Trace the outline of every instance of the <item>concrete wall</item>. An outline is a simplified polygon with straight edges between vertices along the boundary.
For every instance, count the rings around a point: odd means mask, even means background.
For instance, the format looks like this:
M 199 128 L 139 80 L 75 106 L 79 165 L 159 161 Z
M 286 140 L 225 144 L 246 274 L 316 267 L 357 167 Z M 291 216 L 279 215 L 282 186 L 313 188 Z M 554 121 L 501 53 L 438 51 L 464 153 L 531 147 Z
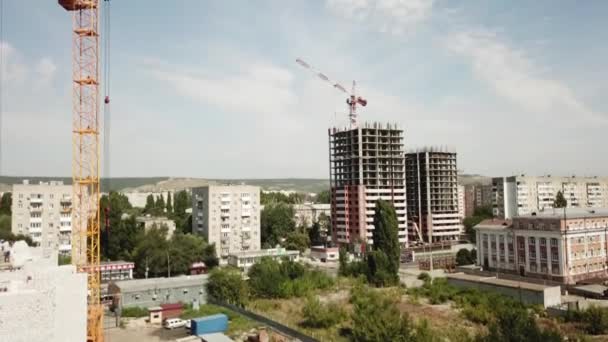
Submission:
M 8 291 L 0 293 L 0 341 L 22 342 L 42 341 L 49 342 L 82 341 L 86 340 L 86 297 L 87 293 L 86 284 L 86 274 L 76 273 L 74 265 L 59 266 L 42 265 L 38 267 L 26 267 L 22 270 L 0 273 L 0 284 L 10 284 Z
M 155 306 L 162 304 L 182 302 L 183 303 L 191 303 L 195 300 L 198 300 L 202 304 L 207 303 L 206 285 L 206 281 L 198 285 L 193 285 L 164 289 L 158 289 L 152 288 L 144 290 L 140 290 L 132 291 L 127 289 L 124 292 L 120 291 L 120 307 L 143 307 L 145 308 Z M 110 284 L 109 289 L 110 293 L 115 293 L 119 290 L 112 284 Z

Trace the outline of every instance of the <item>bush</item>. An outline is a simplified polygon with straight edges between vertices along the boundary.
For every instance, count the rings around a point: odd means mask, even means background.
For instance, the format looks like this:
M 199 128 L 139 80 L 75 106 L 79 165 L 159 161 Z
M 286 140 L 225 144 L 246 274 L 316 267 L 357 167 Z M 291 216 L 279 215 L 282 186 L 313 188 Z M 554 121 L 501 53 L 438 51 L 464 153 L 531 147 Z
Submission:
M 241 273 L 238 269 L 230 268 L 215 268 L 210 273 L 209 279 L 206 287 L 208 295 L 217 300 L 238 306 L 242 306 L 246 303 L 249 296 L 249 290 L 247 284 L 243 279 Z
M 148 315 L 148 309 L 140 307 L 126 307 L 128 308 L 123 308 L 121 314 L 122 317 L 144 317 Z
M 591 334 L 596 335 L 605 334 L 608 330 L 608 309 L 592 306 L 583 312 L 582 319 L 583 317 L 583 322 L 587 325 L 586 330 Z
M 457 265 L 461 266 L 462 265 L 469 265 L 474 263 L 474 260 L 472 256 L 470 251 L 464 248 L 462 248 L 457 252 L 456 257 L 456 261 Z
M 301 324 L 306 327 L 317 328 L 328 328 L 340 323 L 345 319 L 346 315 L 345 310 L 336 304 L 323 304 L 315 297 L 310 296 L 307 300 L 302 310 L 302 313 L 304 320 Z
M 253 265 L 249 272 L 249 285 L 254 296 L 261 298 L 279 298 L 302 297 L 307 295 L 313 291 L 319 289 L 326 289 L 334 285 L 333 279 L 322 271 L 309 269 L 300 264 L 286 260 L 281 263 L 266 258 L 258 263 Z
M 422 280 L 426 285 L 426 283 L 430 283 L 432 279 L 430 275 L 427 273 L 425 272 L 421 272 L 417 278 L 417 279 Z

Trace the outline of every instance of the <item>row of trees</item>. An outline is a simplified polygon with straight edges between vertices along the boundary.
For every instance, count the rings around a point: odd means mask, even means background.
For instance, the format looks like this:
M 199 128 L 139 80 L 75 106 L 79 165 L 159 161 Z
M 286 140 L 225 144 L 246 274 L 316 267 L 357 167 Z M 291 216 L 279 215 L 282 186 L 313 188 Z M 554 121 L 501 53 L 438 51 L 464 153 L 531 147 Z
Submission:
M 330 203 L 330 194 L 328 190 L 324 190 L 314 196 L 308 194 L 302 193 L 290 193 L 289 195 L 279 192 L 261 192 L 261 204 L 264 205 L 276 203 L 297 204 L 308 202 L 323 203 Z
M 266 298 L 270 299 L 277 298 L 304 297 L 319 289 L 327 289 L 334 284 L 333 279 L 321 271 L 312 269 L 299 263 L 287 260 L 279 261 L 268 258 L 262 258 L 262 260 L 251 267 L 248 273 L 248 281 L 244 280 L 238 269 L 228 267 L 215 269 L 211 272 L 207 286 L 207 290 L 210 296 L 217 300 L 241 306 L 245 305 L 250 298 Z
M 287 249 L 303 251 L 313 244 L 322 244 L 326 233 L 330 226 L 329 219 L 326 215 L 321 214 L 316 222 L 313 222 L 311 226 L 307 226 L 303 225 L 297 226 L 294 219 L 295 213 L 292 205 L 283 202 L 267 203 L 261 213 L 261 240 L 264 248 L 271 248 L 279 244 Z
M 208 267 L 214 267 L 218 264 L 214 245 L 210 245 L 201 237 L 189 234 L 185 229 L 177 229 L 171 239 L 167 239 L 167 226 L 153 228 L 145 232 L 143 226 L 137 222 L 133 209 L 126 196 L 116 192 L 110 192 L 109 196 L 103 195 L 100 202 L 102 223 L 108 214 L 109 229 L 103 229 L 101 239 L 101 250 L 102 258 L 106 260 L 123 260 L 135 262 L 136 266 L 135 272 L 138 277 L 144 277 L 147 269 L 150 275 L 157 276 L 169 273 L 169 267 L 171 275 L 186 274 L 192 262 L 204 261 Z M 178 192 L 176 196 L 176 205 L 171 215 L 176 220 L 176 226 L 179 227 L 177 220 L 185 220 L 188 197 L 185 192 Z

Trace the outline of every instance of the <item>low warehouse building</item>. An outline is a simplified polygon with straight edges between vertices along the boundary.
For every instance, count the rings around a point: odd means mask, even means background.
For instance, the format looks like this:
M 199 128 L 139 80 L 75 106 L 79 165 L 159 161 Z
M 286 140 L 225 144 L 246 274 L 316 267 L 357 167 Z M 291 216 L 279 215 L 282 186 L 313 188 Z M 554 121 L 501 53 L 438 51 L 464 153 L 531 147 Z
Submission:
M 113 306 L 121 309 L 127 307 L 154 307 L 169 303 L 191 303 L 194 301 L 201 303 L 206 303 L 207 298 L 205 289 L 208 279 L 208 275 L 203 275 L 183 276 L 171 278 L 157 278 L 141 279 L 113 282 L 109 284 L 108 291 L 113 297 Z
M 509 296 L 526 304 L 539 304 L 546 308 L 561 305 L 561 288 L 558 286 L 547 286 L 543 285 L 504 279 L 498 279 L 495 277 L 488 277 L 459 273 L 447 275 L 448 283 L 454 286 L 464 288 L 473 288 L 478 290 L 495 292 L 504 295 Z

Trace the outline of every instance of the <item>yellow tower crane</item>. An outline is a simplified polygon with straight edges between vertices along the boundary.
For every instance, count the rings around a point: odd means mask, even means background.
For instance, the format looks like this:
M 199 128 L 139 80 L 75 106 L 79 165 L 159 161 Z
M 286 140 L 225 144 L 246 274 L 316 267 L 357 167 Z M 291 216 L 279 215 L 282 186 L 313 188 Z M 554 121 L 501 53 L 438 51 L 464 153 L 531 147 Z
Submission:
M 100 301 L 100 275 L 99 271 L 100 255 L 100 197 L 99 156 L 100 152 L 99 87 L 100 82 L 99 43 L 99 0 L 58 0 L 59 5 L 73 14 L 73 72 L 73 107 L 72 130 L 73 151 L 72 168 L 73 194 L 72 198 L 73 206 L 72 222 L 73 226 L 72 243 L 72 262 L 80 272 L 86 272 L 88 280 L 87 317 L 87 341 L 103 342 L 103 311 Z

